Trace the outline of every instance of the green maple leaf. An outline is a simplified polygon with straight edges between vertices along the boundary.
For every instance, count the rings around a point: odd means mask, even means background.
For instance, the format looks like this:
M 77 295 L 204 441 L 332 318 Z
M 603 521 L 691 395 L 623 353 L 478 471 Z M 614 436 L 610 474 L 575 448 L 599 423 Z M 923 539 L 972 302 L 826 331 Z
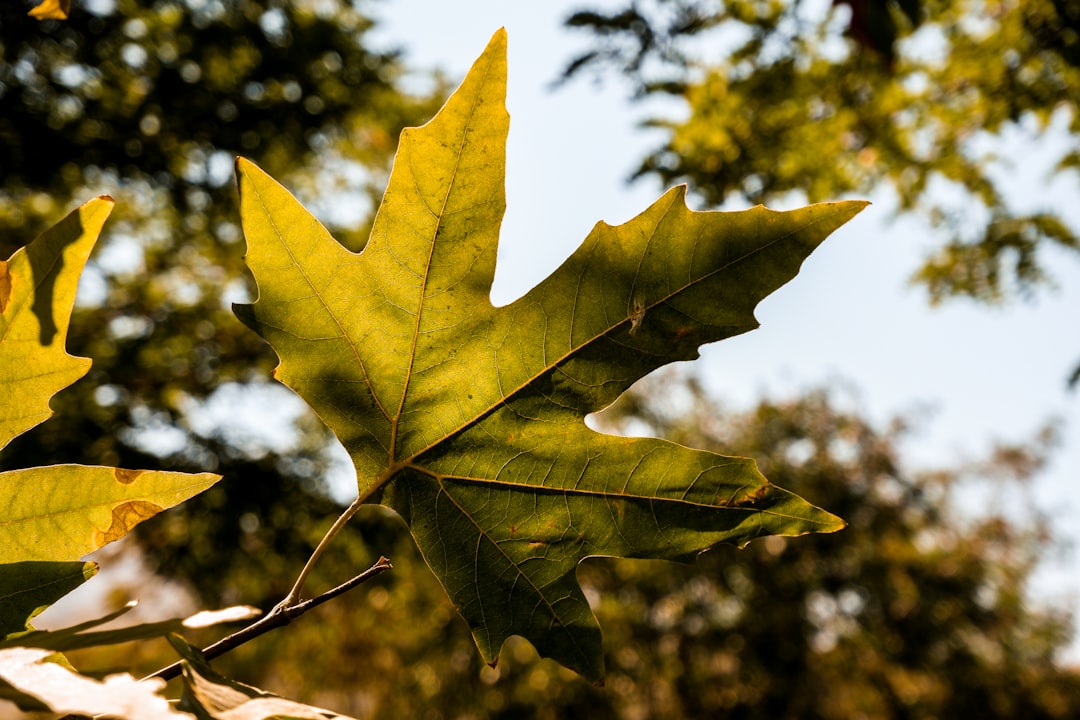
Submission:
M 506 637 L 521 634 L 546 655 L 594 680 L 604 673 L 599 627 L 574 576 L 577 565 L 587 555 L 690 559 L 718 542 L 744 544 L 755 537 L 836 531 L 843 521 L 766 481 L 752 461 L 693 450 L 660 440 L 613 437 L 589 430 L 583 417 L 605 407 L 636 380 L 667 362 L 697 358 L 698 346 L 754 329 L 756 303 L 795 275 L 802 261 L 827 235 L 861 210 L 865 202 L 823 204 L 781 214 L 760 208 L 738 213 L 690 212 L 681 187 L 671 190 L 638 217 L 618 228 L 600 223 L 570 259 L 527 295 L 505 307 L 494 307 L 489 299 L 504 201 L 505 140 L 507 135 L 505 34 L 500 31 L 438 115 L 424 127 L 405 130 L 369 243 L 359 255 L 345 249 L 282 187 L 246 160 L 237 161 L 248 262 L 260 291 L 255 304 L 236 307 L 238 316 L 272 345 L 281 359 L 275 376 L 303 396 L 342 441 L 356 467 L 360 499 L 378 500 L 403 516 L 428 563 L 470 626 L 484 659 L 493 664 Z
M 23 630 L 34 615 L 93 575 L 97 565 L 77 559 L 126 534 L 135 524 L 206 489 L 218 480 L 216 475 L 124 470 L 74 465 L 62 465 L 0 472 L 0 637 Z M 52 416 L 51 397 L 83 376 L 90 369 L 90 360 L 71 356 L 66 350 L 66 339 L 79 278 L 113 205 L 110 197 L 92 199 L 7 260 L 0 260 L 0 447 Z

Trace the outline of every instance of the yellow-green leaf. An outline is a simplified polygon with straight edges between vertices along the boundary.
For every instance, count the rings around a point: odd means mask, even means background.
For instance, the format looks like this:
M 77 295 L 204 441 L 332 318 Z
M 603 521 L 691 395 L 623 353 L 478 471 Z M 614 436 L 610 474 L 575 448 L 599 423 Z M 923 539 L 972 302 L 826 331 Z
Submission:
M 217 475 L 151 471 L 134 471 L 74 464 L 0 472 L 0 564 L 27 561 L 70 561 L 75 560 L 123 536 L 138 523 L 207 489 L 219 479 Z
M 489 300 L 504 198 L 505 141 L 507 136 L 505 33 L 500 31 L 440 113 L 424 127 L 405 130 L 369 243 L 359 255 L 342 248 L 287 191 L 249 162 L 239 161 L 242 220 L 259 295 L 255 304 L 235 308 L 241 319 L 271 343 L 281 359 L 275 376 L 300 393 L 336 433 L 354 460 L 360 497 L 379 500 L 403 515 L 427 561 L 470 626 L 484 658 L 493 664 L 506 637 L 523 635 L 541 652 L 595 680 L 604 672 L 599 628 L 574 575 L 582 557 L 601 555 L 689 560 L 718 542 L 744 544 L 755 537 L 835 531 L 843 521 L 766 481 L 750 459 L 719 456 L 655 439 L 611 437 L 588 429 L 584 417 L 608 405 L 635 381 L 665 363 L 696 358 L 699 346 L 754 329 L 756 303 L 795 276 L 803 260 L 826 236 L 861 210 L 865 202 L 823 204 L 783 213 L 758 208 L 740 213 L 690 212 L 681 187 L 670 191 L 638 217 L 616 228 L 600 222 L 578 250 L 548 278 L 510 306 L 494 307 Z
M 69 355 L 66 350 L 67 331 L 80 275 L 113 204 L 112 198 L 100 197 L 85 204 L 5 261 L 0 260 L 0 450 L 17 436 L 52 416 L 50 397 L 79 379 L 89 370 L 90 360 Z

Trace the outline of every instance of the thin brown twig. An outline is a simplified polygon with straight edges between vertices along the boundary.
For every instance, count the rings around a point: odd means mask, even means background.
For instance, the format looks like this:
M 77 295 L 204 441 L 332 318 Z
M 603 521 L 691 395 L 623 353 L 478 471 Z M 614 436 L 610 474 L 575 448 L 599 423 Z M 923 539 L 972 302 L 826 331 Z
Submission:
M 392 568 L 390 561 L 383 556 L 374 565 L 348 581 L 311 599 L 294 604 L 280 603 L 259 620 L 205 648 L 202 652 L 208 660 L 226 653 L 273 629 L 287 625 L 310 610 Z M 178 676 L 182 669 L 182 662 L 176 662 L 142 679 L 157 678 L 169 680 Z
M 279 605 L 289 607 L 296 605 L 299 599 L 303 584 L 322 554 L 336 535 L 358 511 L 363 502 L 363 498 L 357 497 L 342 513 L 336 520 L 320 541 L 301 570 L 292 588 Z

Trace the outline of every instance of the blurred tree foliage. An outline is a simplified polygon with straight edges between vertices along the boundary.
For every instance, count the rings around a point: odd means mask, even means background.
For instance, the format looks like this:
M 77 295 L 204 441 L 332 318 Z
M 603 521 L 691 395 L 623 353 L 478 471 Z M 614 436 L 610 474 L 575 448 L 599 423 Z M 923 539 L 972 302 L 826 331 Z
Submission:
M 1077 233 L 1050 209 L 1032 214 L 1015 209 L 998 181 L 1010 168 L 993 169 L 993 154 L 1007 130 L 1028 141 L 1045 137 L 1054 125 L 1067 140 L 1056 173 L 1080 168 L 1080 4 L 1073 0 L 835 0 L 831 3 L 796 0 L 634 0 L 612 12 L 580 11 L 568 18 L 567 26 L 591 32 L 591 49 L 570 62 L 563 77 L 615 70 L 630 78 L 639 96 L 674 95 L 686 105 L 678 118 L 656 118 L 647 124 L 665 131 L 667 140 L 643 160 L 636 174 L 657 176 L 666 184 L 685 181 L 712 206 L 740 197 L 756 204 L 797 191 L 813 202 L 866 193 L 885 183 L 894 189 L 901 211 L 915 211 L 941 230 L 944 241 L 915 274 L 934 302 L 958 296 L 995 303 L 1047 281 L 1045 246 L 1080 251 Z
M 215 489 L 145 528 L 140 536 L 165 571 L 193 580 L 211 603 L 225 596 L 261 605 L 284 594 L 309 551 L 318 522 L 339 512 L 325 494 L 327 432 L 301 409 L 298 432 L 275 443 L 241 428 L 278 423 L 249 409 L 260 399 L 272 408 L 293 398 L 268 380 L 274 353 L 232 316 L 229 302 L 248 296 L 232 171 L 233 156 L 243 154 L 289 182 L 344 242 L 360 247 L 402 127 L 425 121 L 441 103 L 443 89 L 438 79 L 430 96 L 413 97 L 399 88 L 405 70 L 396 53 L 370 49 L 364 4 L 337 0 L 278 2 L 274 0 L 90 0 L 76 3 L 69 20 L 36 21 L 22 2 L 0 2 L 0 257 L 6 257 L 73 205 L 97 193 L 111 193 L 119 203 L 84 278 L 68 348 L 95 361 L 90 376 L 54 400 L 55 418 L 5 449 L 4 467 L 23 467 L 48 461 L 215 471 L 226 477 Z M 221 424 L 201 409 L 217 407 Z
M 603 628 L 609 676 L 599 688 L 549 661 L 542 661 L 528 644 L 513 637 L 496 669 L 483 666 L 469 632 L 416 552 L 401 522 L 375 507 L 350 528 L 343 551 L 329 562 L 341 571 L 375 561 L 377 551 L 393 558 L 395 570 L 321 608 L 283 631 L 267 635 L 215 662 L 235 677 L 360 717 L 565 719 L 792 718 L 1073 718 L 1080 715 L 1080 673 L 1060 668 L 1057 656 L 1069 645 L 1074 620 L 1067 612 L 1031 605 L 1031 572 L 1056 546 L 1041 517 L 1019 511 L 1028 492 L 1025 482 L 1042 466 L 1052 441 L 1050 432 L 1021 447 L 1001 447 L 984 461 L 955 469 L 913 474 L 903 463 L 904 422 L 880 432 L 827 391 L 785 401 L 764 401 L 747 412 L 726 412 L 693 381 L 669 373 L 633 390 L 600 418 L 605 429 L 661 434 L 681 443 L 725 453 L 753 455 L 769 479 L 845 516 L 851 525 L 839 534 L 755 541 L 745 550 L 720 545 L 689 565 L 637 560 L 589 559 L 578 572 Z M 973 517 L 964 513 L 958 493 L 973 486 L 1002 497 L 1010 512 Z

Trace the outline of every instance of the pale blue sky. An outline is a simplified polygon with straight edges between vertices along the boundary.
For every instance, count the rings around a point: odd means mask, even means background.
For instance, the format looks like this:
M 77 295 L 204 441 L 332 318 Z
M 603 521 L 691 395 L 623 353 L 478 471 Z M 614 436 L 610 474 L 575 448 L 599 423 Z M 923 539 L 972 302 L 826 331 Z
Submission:
M 1040 294 L 1036 301 L 991 309 L 959 301 L 931 311 L 922 292 L 906 284 L 925 248 L 936 243 L 928 228 L 913 220 L 893 221 L 888 195 L 882 194 L 871 207 L 832 237 L 811 257 L 798 277 L 759 306 L 759 330 L 703 349 L 697 370 L 722 399 L 744 407 L 765 392 L 777 396 L 836 382 L 855 388 L 860 409 L 882 423 L 897 413 L 933 409 L 908 445 L 908 461 L 923 467 L 979 458 L 995 440 L 1020 441 L 1033 435 L 1048 419 L 1059 418 L 1064 446 L 1036 486 L 1036 497 L 1063 535 L 1080 544 L 1080 525 L 1072 519 L 1080 507 L 1080 394 L 1066 392 L 1065 379 L 1080 355 L 1080 258 L 1049 255 L 1060 289 Z M 648 109 L 627 102 L 625 88 L 614 82 L 600 88 L 586 79 L 552 92 L 549 84 L 587 39 L 562 29 L 561 22 L 574 8 L 618 5 L 613 0 L 528 3 L 473 0 L 439 3 L 416 0 L 388 0 L 377 5 L 380 43 L 405 47 L 409 64 L 422 68 L 439 67 L 459 79 L 501 25 L 508 29 L 510 71 L 508 104 L 511 115 L 507 187 L 508 203 L 493 297 L 499 305 L 512 300 L 545 276 L 573 251 L 596 221 L 623 222 L 643 209 L 664 190 L 650 179 L 627 186 L 625 179 L 658 138 L 635 127 Z M 1046 174 L 1060 145 L 1039 149 L 1013 141 L 1009 154 L 1017 162 L 1000 170 L 1015 192 L 1016 202 L 1034 208 L 1065 210 L 1073 227 L 1080 227 L 1080 192 L 1075 175 L 1047 184 Z M 1066 598 L 1080 614 L 1080 552 L 1040 574 L 1039 596 Z M 1070 659 L 1080 659 L 1076 645 Z

